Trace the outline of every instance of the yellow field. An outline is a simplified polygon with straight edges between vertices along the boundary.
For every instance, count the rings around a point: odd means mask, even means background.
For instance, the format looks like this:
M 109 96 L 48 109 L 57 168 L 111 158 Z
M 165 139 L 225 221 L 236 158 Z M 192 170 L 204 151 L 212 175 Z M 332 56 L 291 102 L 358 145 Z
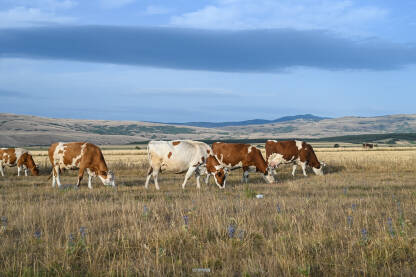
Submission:
M 144 188 L 145 172 L 147 168 L 147 153 L 142 150 L 104 150 L 104 156 L 116 175 L 117 189 L 105 187 L 95 180 L 93 190 L 87 190 L 85 179 L 79 191 L 69 187 L 62 190 L 51 188 L 51 182 L 47 180 L 50 170 L 45 151 L 32 151 L 41 167 L 42 177 L 17 177 L 16 169 L 6 169 L 7 176 L 0 180 L 0 213 L 1 219 L 0 275 L 48 276 L 53 275 L 78 276 L 82 275 L 103 276 L 180 276 L 185 275 L 208 276 L 248 276 L 391 275 L 413 276 L 416 271 L 416 184 L 415 180 L 416 160 L 416 148 L 378 148 L 374 150 L 364 150 L 360 148 L 316 148 L 317 157 L 328 164 L 325 177 L 314 176 L 310 170 L 308 178 L 302 177 L 300 167 L 295 178 L 291 177 L 288 165 L 278 169 L 278 184 L 266 185 L 259 173 L 251 173 L 249 185 L 240 184 L 242 170 L 233 171 L 227 181 L 226 190 L 220 190 L 214 185 L 202 185 L 201 191 L 195 188 L 195 179 L 191 178 L 184 192 L 180 187 L 184 175 L 160 174 L 160 191 L 156 191 L 152 182 L 148 192 Z M 67 172 L 62 179 L 64 184 L 75 184 L 75 172 Z M 264 194 L 264 199 L 257 199 L 256 194 Z

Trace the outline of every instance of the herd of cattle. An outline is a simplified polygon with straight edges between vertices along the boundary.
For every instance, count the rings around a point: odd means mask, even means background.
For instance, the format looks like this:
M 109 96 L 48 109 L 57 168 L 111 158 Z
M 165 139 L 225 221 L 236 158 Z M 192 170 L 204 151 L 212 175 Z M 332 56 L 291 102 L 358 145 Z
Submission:
M 216 142 L 210 146 L 203 142 L 188 140 L 178 140 L 174 141 L 150 141 L 147 148 L 149 167 L 145 184 L 146 190 L 153 175 L 155 187 L 159 191 L 158 176 L 160 172 L 182 173 L 186 172 L 182 187 L 184 189 L 188 179 L 195 173 L 198 188 L 200 188 L 200 175 L 206 175 L 206 184 L 208 184 L 210 175 L 214 177 L 215 182 L 219 188 L 225 188 L 226 179 L 229 171 L 239 168 L 243 169 L 242 182 L 248 182 L 249 172 L 261 172 L 266 182 L 271 183 L 275 182 L 276 168 L 282 164 L 293 164 L 292 176 L 294 175 L 297 165 L 301 166 L 304 175 L 306 176 L 306 166 L 310 166 L 316 175 L 323 175 L 324 163 L 319 162 L 311 145 L 298 140 L 282 141 L 268 140 L 265 145 L 266 155 L 266 161 L 259 149 L 254 146 L 248 144 Z M 83 142 L 75 142 L 67 143 L 59 142 L 51 145 L 48 151 L 49 160 L 52 166 L 52 186 L 61 187 L 60 177 L 61 171 L 67 169 L 79 169 L 76 186 L 79 186 L 86 170 L 88 175 L 88 188 L 92 188 L 92 178 L 98 176 L 104 185 L 115 186 L 114 174 L 108 168 L 100 148 L 94 144 Z M 0 173 L 4 177 L 4 166 L 12 167 L 17 166 L 19 177 L 23 169 L 27 177 L 29 169 L 34 176 L 39 175 L 39 170 L 34 161 L 32 156 L 27 150 L 20 148 L 0 148 Z

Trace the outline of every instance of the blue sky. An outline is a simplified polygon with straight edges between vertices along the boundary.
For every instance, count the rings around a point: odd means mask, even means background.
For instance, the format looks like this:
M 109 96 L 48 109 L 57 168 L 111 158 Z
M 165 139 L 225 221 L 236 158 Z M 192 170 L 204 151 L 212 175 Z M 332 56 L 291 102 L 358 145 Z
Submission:
M 359 1 L 315 0 L 229 0 L 199 1 L 186 0 L 156 1 L 134 0 L 0 0 L 0 90 L 1 112 L 28 114 L 53 117 L 174 122 L 195 121 L 226 121 L 258 118 L 273 119 L 281 116 L 309 113 L 324 116 L 370 116 L 401 113 L 414 113 L 416 64 L 416 1 L 399 1 L 363 0 Z

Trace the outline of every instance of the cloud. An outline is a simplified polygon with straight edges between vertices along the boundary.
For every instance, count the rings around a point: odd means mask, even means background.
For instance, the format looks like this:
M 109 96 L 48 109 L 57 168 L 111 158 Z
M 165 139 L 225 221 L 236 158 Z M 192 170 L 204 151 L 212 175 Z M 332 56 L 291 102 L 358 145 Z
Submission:
M 149 5 L 151 6 L 147 6 L 145 10 L 145 14 L 150 15 L 161 15 L 170 13 L 172 11 L 169 9 L 161 6 Z
M 0 5 L 3 1 L 5 4 L 10 3 L 8 4 L 13 4 L 14 7 L 18 7 L 37 8 L 43 10 L 65 10 L 70 9 L 78 5 L 78 2 L 71 0 L 0 0 Z
M 131 4 L 137 0 L 99 0 L 102 6 L 102 7 L 110 9 L 123 7 L 124 6 Z
M 250 0 L 219 0 L 216 5 L 208 5 L 197 10 L 185 13 L 180 15 L 172 16 L 170 23 L 174 26 L 213 29 L 244 29 L 259 28 L 266 29 L 273 28 L 320 29 L 326 29 L 341 32 L 345 32 L 362 33 L 368 24 L 372 22 L 384 19 L 388 14 L 388 10 L 379 7 L 358 5 L 352 1 L 336 0 L 319 0 L 315 1 L 305 0 L 283 0 L 279 1 L 259 0 L 254 2 Z
M 52 12 L 46 12 L 40 9 L 36 8 L 16 7 L 11 9 L 3 11 L 0 11 L 0 29 L 4 28 L 17 27 L 41 26 L 55 24 L 67 24 L 76 20 L 72 17 L 63 16 L 59 16 Z
M 133 65 L 147 66 L 176 69 L 240 72 L 274 72 L 296 67 L 310 67 L 331 70 L 367 69 L 372 70 L 390 70 L 416 63 L 416 50 L 415 46 L 389 43 L 374 39 L 357 41 L 340 37 L 325 31 L 314 30 L 302 31 L 290 29 L 222 31 L 170 28 L 146 28 L 95 26 L 72 26 L 70 27 L 52 27 L 0 30 L 0 57 L 16 57 L 42 59 L 53 59 Z

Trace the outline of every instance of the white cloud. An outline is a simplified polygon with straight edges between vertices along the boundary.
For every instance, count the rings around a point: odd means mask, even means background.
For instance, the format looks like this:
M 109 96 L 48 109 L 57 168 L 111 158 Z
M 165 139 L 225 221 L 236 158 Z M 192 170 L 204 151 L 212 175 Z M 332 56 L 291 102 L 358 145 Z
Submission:
M 74 22 L 76 18 L 65 16 L 59 16 L 52 12 L 51 11 L 47 12 L 37 8 L 16 7 L 11 9 L 3 11 L 0 11 L 0 28 L 17 27 L 40 26 L 44 25 L 57 24 L 66 24 Z
M 145 11 L 145 14 L 150 15 L 158 15 L 167 14 L 171 12 L 171 10 L 167 8 L 160 6 L 150 5 L 149 7 L 148 5 Z
M 327 29 L 340 32 L 351 31 L 355 33 L 363 33 L 366 24 L 379 20 L 384 19 L 388 13 L 388 11 L 379 7 L 358 5 L 356 2 L 343 0 L 320 0 L 316 1 L 308 0 L 284 0 L 280 1 L 266 0 L 259 0 L 255 2 L 247 0 L 218 0 L 216 5 L 210 5 L 198 10 L 177 16 L 172 16 L 170 24 L 185 27 L 215 29 L 239 29 L 262 28 L 285 28 L 308 29 Z
M 131 4 L 137 0 L 99 0 L 102 6 L 103 7 L 109 9 L 118 8 Z
M 54 11 L 57 10 L 65 10 L 70 9 L 78 5 L 78 2 L 71 0 L 0 0 L 0 4 L 2 3 L 11 4 L 16 7 L 21 7 L 19 6 L 30 8 L 36 8 L 42 10 Z

